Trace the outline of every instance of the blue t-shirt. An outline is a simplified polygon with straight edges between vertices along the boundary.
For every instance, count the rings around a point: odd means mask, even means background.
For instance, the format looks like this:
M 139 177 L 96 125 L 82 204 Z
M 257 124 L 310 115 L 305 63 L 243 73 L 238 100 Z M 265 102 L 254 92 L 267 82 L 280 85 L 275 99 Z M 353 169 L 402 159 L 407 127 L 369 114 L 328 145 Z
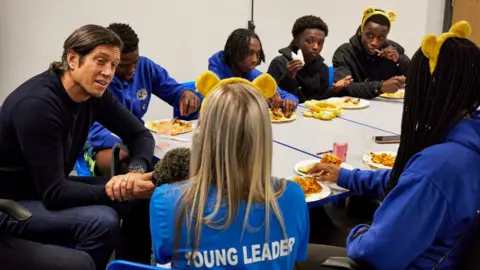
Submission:
M 186 244 L 187 236 L 185 219 L 182 225 L 180 243 L 176 260 L 175 268 L 181 269 L 190 267 L 196 269 L 223 269 L 235 267 L 237 269 L 293 269 L 295 262 L 306 260 L 309 240 L 309 215 L 304 193 L 299 185 L 291 181 L 287 181 L 285 191 L 277 200 L 283 219 L 286 234 L 286 238 L 277 219 L 271 210 L 268 240 L 266 238 L 264 204 L 252 204 L 248 219 L 248 228 L 243 229 L 243 224 L 246 211 L 246 202 L 240 205 L 237 217 L 233 219 L 229 227 L 223 230 L 217 230 L 206 225 L 202 226 L 199 248 L 194 254 L 192 262 L 186 259 L 190 257 L 192 237 L 187 248 Z M 151 199 L 150 216 L 150 222 L 155 262 L 162 264 L 169 263 L 174 255 L 175 222 L 181 189 L 188 184 L 182 184 L 162 185 L 156 189 Z M 212 189 L 206 205 L 205 216 L 211 214 L 214 208 L 216 192 Z M 219 220 L 226 215 L 227 207 L 222 207 L 214 220 Z

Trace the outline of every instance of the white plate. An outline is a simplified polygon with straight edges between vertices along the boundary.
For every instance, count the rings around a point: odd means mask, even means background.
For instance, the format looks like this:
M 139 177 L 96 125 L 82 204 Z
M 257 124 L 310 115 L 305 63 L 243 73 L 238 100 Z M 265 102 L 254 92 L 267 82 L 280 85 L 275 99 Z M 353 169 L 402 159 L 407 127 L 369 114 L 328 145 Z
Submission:
M 370 103 L 369 101 L 362 99 L 359 100 L 361 101 L 357 105 L 346 103 L 345 104 L 344 100 L 349 97 L 341 97 L 337 98 L 331 98 L 326 101 L 340 105 L 343 109 L 363 109 L 369 107 Z
M 296 118 L 296 112 L 293 112 L 293 113 L 290 118 L 286 119 L 286 118 L 278 120 L 275 120 L 271 119 L 271 122 L 274 123 L 281 123 L 294 121 Z
M 390 167 L 379 164 L 373 162 L 371 157 L 370 152 L 366 154 L 365 154 L 363 158 L 363 161 L 369 166 L 373 168 L 380 169 L 392 169 L 392 167 Z M 397 154 L 396 152 L 388 151 L 384 151 L 382 152 L 372 152 L 375 154 L 384 154 L 382 153 L 393 155 L 391 156 L 396 156 Z
M 322 188 L 321 192 L 311 194 L 307 196 L 306 197 L 307 204 L 309 202 L 312 202 L 324 199 L 328 197 L 332 193 L 330 187 L 325 184 L 321 182 L 317 181 L 321 186 Z M 289 177 L 289 181 L 293 181 L 293 178 L 295 177 L 291 177 L 290 179 Z
M 393 94 L 403 94 L 403 96 L 399 97 L 401 96 L 391 96 L 387 94 L 384 94 L 386 93 L 380 95 L 381 98 L 390 99 L 404 99 L 405 91 L 404 89 L 401 89 L 399 90 L 395 93 Z
M 307 160 L 301 161 L 295 164 L 294 169 L 294 170 L 298 175 L 305 176 L 306 174 L 299 171 L 299 168 L 307 166 L 313 163 L 319 163 L 320 161 L 320 159 L 310 159 L 312 160 Z M 335 183 L 328 183 L 327 185 L 331 188 L 333 189 L 347 191 L 347 189 L 345 189 L 339 186 Z M 342 163 L 341 165 L 341 169 L 342 168 L 350 170 L 353 170 L 354 168 L 353 166 L 347 163 Z
M 151 131 L 155 133 L 157 133 L 158 132 L 151 127 L 151 123 L 156 122 L 166 121 L 170 121 L 173 119 L 161 119 L 159 120 L 149 121 L 145 121 L 145 127 Z M 195 124 L 193 123 L 191 123 L 192 127 L 192 129 L 187 131 L 184 131 L 172 136 L 176 136 L 181 134 L 188 133 L 193 131 L 195 127 Z M 185 123 L 189 123 L 189 121 L 179 120 L 180 121 Z

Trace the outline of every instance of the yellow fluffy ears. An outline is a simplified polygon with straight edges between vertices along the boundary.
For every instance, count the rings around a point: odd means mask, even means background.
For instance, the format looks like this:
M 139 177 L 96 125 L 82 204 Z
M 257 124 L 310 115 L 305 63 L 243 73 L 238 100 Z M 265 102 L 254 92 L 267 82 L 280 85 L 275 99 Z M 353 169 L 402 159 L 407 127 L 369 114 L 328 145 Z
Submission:
M 391 10 L 389 10 L 386 12 L 376 10 L 373 7 L 369 6 L 364 11 L 364 15 L 361 26 L 361 31 L 363 32 L 366 21 L 371 17 L 375 15 L 379 15 L 383 16 L 389 20 L 390 24 L 390 26 L 392 22 L 396 20 L 397 16 L 395 11 Z
M 429 60 L 430 71 L 433 75 L 433 73 L 437 64 L 438 58 L 440 51 L 441 47 L 446 40 L 450 38 L 462 38 L 466 39 L 470 36 L 471 32 L 471 28 L 469 23 L 465 21 L 461 21 L 456 23 L 450 28 L 449 32 L 441 34 L 438 38 L 432 34 L 426 35 L 423 40 L 421 45 L 421 49 L 423 53 Z
M 199 76 L 196 81 L 195 87 L 204 97 L 203 104 L 211 93 L 215 90 L 224 85 L 234 83 L 241 83 L 246 84 L 258 90 L 262 95 L 266 99 L 270 98 L 276 93 L 277 89 L 276 82 L 271 75 L 267 74 L 263 74 L 259 76 L 252 82 L 245 79 L 236 77 L 220 80 L 215 73 L 210 71 L 206 71 Z

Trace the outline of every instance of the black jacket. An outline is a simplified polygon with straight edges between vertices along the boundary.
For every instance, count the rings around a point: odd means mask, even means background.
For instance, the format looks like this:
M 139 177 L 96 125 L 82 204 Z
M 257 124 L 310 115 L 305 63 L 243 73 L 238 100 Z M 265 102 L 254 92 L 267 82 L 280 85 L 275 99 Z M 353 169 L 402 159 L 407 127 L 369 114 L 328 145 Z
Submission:
M 374 98 L 381 94 L 381 82 L 395 76 L 406 75 L 409 66 L 410 60 L 404 53 L 403 47 L 391 40 L 386 41 L 383 48 L 391 45 L 396 49 L 399 55 L 399 59 L 398 63 L 376 55 L 371 56 L 364 52 L 359 35 L 354 35 L 349 42 L 342 45 L 337 49 L 333 56 L 334 76 L 334 81 L 338 81 L 349 75 L 352 75 L 354 81 L 347 87 L 334 95 L 339 96 L 351 96 L 365 98 L 369 99 Z
M 320 55 L 311 63 L 306 63 L 302 69 L 300 69 L 296 75 L 295 79 L 291 79 L 287 74 L 287 63 L 292 60 L 292 51 L 296 53 L 299 49 L 292 45 L 291 45 L 278 51 L 281 55 L 273 59 L 268 68 L 268 72 L 276 81 L 279 87 L 280 88 L 294 95 L 298 98 L 300 103 L 313 99 L 323 99 L 328 97 L 330 92 L 329 87 L 329 73 L 328 66 L 324 64 L 324 60 Z

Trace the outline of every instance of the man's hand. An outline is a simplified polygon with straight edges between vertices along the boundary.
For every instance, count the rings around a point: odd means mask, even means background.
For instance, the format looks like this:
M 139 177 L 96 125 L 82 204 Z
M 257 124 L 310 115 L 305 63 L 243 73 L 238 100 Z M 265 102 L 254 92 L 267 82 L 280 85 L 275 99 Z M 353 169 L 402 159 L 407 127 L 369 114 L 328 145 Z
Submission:
M 353 82 L 353 80 L 352 76 L 349 75 L 347 76 L 341 80 L 338 81 L 333 84 L 332 89 L 333 92 L 337 92 L 348 86 L 349 84 Z
M 381 91 L 384 93 L 394 93 L 398 91 L 400 89 L 405 87 L 405 79 L 407 79 L 403 76 L 395 76 L 383 82 L 382 86 L 381 87 Z
M 283 103 L 283 112 L 286 118 L 290 118 L 290 117 L 296 109 L 297 103 L 296 105 L 296 101 L 288 99 L 284 99 L 286 100 Z
M 381 51 L 377 50 L 378 55 L 382 57 L 384 57 L 394 62 L 395 63 L 397 63 L 399 59 L 399 55 L 396 49 L 392 46 L 389 46 L 387 47 Z
M 180 112 L 181 116 L 187 116 L 198 110 L 200 106 L 200 100 L 195 94 L 192 90 L 187 90 L 182 93 L 182 94 L 180 102 Z
M 287 76 L 292 79 L 295 79 L 296 75 L 299 70 L 303 68 L 304 65 L 302 61 L 298 59 L 294 59 L 287 64 Z
M 315 178 L 321 181 L 326 181 L 334 183 L 337 183 L 340 170 L 340 167 L 330 164 L 326 164 L 318 163 L 308 171 L 309 176 L 310 175 L 315 175 Z
M 137 173 L 127 173 L 129 174 L 115 176 L 111 178 L 105 187 L 108 197 L 112 200 L 123 201 L 131 199 L 140 198 L 149 198 L 153 192 L 155 187 L 151 180 L 152 178 L 152 173 L 141 174 Z
M 279 108 L 282 104 L 283 101 L 282 100 L 279 93 L 278 94 L 278 90 L 272 97 L 267 100 L 268 104 L 269 103 L 272 110 L 275 109 Z

